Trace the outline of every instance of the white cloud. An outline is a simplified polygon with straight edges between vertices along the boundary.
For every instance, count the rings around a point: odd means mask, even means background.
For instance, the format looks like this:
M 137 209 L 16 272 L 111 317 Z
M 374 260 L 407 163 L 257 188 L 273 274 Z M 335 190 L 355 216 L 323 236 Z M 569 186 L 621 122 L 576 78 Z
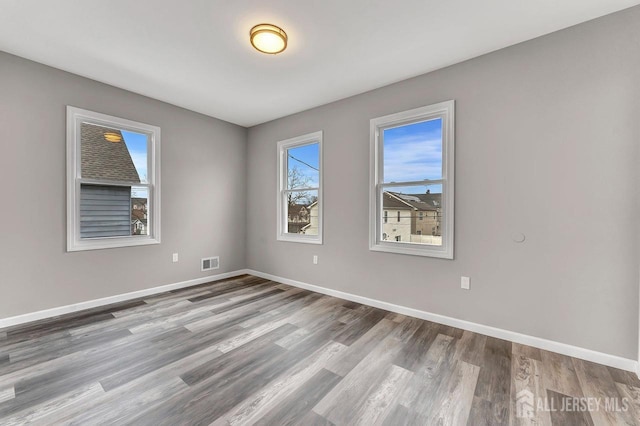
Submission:
M 427 179 L 437 179 L 441 178 L 442 147 L 439 133 L 431 132 L 431 134 L 416 134 L 396 137 L 384 143 L 384 180 L 388 182 L 417 181 Z

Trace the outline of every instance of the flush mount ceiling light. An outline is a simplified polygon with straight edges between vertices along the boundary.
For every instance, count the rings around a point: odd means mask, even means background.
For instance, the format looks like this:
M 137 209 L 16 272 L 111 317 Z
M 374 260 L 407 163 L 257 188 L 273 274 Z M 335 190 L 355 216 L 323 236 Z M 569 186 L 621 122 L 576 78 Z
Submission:
M 270 54 L 277 54 L 285 50 L 287 46 L 288 37 L 284 30 L 272 24 L 259 24 L 250 29 L 250 42 L 255 49 L 263 53 Z
M 116 142 L 120 142 L 122 141 L 122 137 L 120 134 L 113 132 L 105 132 L 104 135 L 105 140 L 116 143 Z

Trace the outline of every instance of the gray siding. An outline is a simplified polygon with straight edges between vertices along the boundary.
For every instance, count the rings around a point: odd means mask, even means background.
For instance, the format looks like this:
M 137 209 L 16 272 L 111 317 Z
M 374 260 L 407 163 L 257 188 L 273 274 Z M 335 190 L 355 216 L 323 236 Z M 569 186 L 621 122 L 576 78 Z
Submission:
M 80 218 L 80 228 L 81 238 L 113 237 L 120 236 L 127 236 L 131 235 L 131 188 L 127 187 L 92 185 L 81 185 Z

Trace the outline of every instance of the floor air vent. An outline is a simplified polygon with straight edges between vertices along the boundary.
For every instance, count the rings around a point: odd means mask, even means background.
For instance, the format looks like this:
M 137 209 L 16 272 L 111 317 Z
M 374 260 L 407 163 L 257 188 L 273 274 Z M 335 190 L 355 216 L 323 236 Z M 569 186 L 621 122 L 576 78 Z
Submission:
M 201 259 L 201 271 L 207 271 L 217 269 L 219 268 L 219 257 L 213 257 L 209 258 L 205 258 Z

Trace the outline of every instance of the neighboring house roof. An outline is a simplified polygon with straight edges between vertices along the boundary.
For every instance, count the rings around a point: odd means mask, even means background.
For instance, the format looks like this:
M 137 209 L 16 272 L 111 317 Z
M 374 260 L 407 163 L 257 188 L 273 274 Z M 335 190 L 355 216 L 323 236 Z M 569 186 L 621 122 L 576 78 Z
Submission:
M 145 213 L 141 210 L 132 210 L 131 215 L 132 220 L 138 220 L 146 224 L 147 220 L 145 216 Z
M 88 179 L 95 179 L 132 182 L 139 183 L 140 179 L 121 132 L 118 130 L 85 123 L 81 124 L 81 169 L 82 177 Z M 114 133 L 120 135 L 122 139 L 120 142 L 110 142 L 105 139 L 105 133 Z
M 316 206 L 317 206 L 318 202 L 319 201 L 315 201 L 307 206 L 306 206 L 309 211 L 309 214 L 311 213 L 311 209 Z M 303 226 L 302 226 L 301 230 L 305 231 L 311 227 L 311 222 L 310 222 Z M 310 216 L 309 216 L 309 220 L 310 220 Z
M 310 214 L 309 210 L 315 203 L 309 204 L 311 205 L 295 204 L 289 205 L 288 210 L 288 232 L 293 233 L 298 233 L 298 232 L 306 229 L 310 224 Z
M 304 204 L 289 204 L 289 209 L 292 211 L 299 211 L 302 209 L 306 209 L 308 205 Z
M 442 194 L 440 193 L 428 193 L 424 194 L 411 194 L 414 195 L 418 198 L 423 202 L 437 208 L 441 208 Z
M 419 211 L 435 211 L 439 209 L 440 205 L 441 194 L 407 194 L 385 191 L 384 207 L 389 208 L 402 208 L 401 205 L 407 206 L 405 208 L 409 208 Z
M 308 207 L 307 205 L 297 204 L 293 204 L 288 206 L 288 215 L 290 218 L 297 217 L 299 218 L 303 216 L 307 218 L 309 213 L 308 211 Z
M 384 208 L 399 209 L 403 209 L 405 210 L 414 208 L 411 205 L 397 196 L 397 194 L 390 192 L 386 191 L 384 193 L 383 206 Z

